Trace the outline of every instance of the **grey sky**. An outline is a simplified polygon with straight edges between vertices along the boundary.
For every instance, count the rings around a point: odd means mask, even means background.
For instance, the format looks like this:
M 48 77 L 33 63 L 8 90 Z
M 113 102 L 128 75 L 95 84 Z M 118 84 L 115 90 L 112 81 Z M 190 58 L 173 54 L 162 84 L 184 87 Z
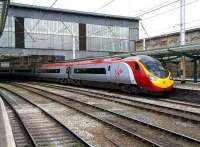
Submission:
M 143 24 L 148 32 L 149 36 L 153 36 L 167 33 L 177 31 L 179 30 L 179 26 L 180 20 L 179 16 L 180 14 L 179 10 L 180 2 L 178 2 L 148 14 L 141 16 Z M 165 4 L 170 3 L 177 0 L 114 0 L 111 4 L 104 8 L 98 11 L 98 13 L 102 13 L 119 15 L 130 16 L 136 16 L 141 13 L 151 9 L 152 8 L 161 4 Z M 88 11 L 93 12 L 105 4 L 112 0 L 58 0 L 58 2 L 53 6 L 57 8 L 70 9 L 84 11 Z M 200 0 L 186 0 L 186 29 L 195 28 L 200 27 Z M 31 4 L 35 1 L 34 5 L 46 6 L 50 6 L 55 0 L 11 0 L 14 2 L 27 4 Z M 140 38 L 146 37 L 146 36 L 140 26 Z

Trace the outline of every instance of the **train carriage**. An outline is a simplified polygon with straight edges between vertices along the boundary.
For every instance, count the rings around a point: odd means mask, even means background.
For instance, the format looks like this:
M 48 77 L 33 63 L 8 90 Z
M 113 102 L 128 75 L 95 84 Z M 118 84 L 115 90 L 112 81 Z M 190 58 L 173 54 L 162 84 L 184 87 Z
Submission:
M 35 71 L 35 77 L 38 79 L 46 81 L 54 81 L 62 83 L 66 83 L 66 81 L 68 77 L 67 76 L 68 71 L 66 71 L 67 69 L 67 67 L 63 65 L 49 64 L 50 65 L 46 64 L 48 65 L 42 65 L 39 69 L 38 67 Z
M 133 56 L 125 58 L 119 58 L 115 57 L 111 58 L 95 59 L 82 61 L 61 63 L 45 64 L 40 66 L 36 71 L 35 75 L 40 78 L 49 80 L 58 81 L 65 83 L 69 83 L 79 85 L 86 85 L 98 87 L 118 89 L 124 90 L 128 90 L 130 92 L 137 90 L 145 91 L 150 92 L 158 92 L 171 91 L 173 87 L 173 81 L 169 72 L 163 67 L 159 61 L 155 59 L 148 56 L 140 55 L 138 56 Z

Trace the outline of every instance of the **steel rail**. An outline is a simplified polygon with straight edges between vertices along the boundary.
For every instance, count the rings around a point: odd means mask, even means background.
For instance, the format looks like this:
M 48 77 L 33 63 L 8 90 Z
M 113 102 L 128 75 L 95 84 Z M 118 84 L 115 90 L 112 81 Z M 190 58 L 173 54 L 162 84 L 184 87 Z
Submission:
M 24 127 L 20 120 L 14 111 L 10 106 L 5 100 L 3 100 L 5 104 L 7 115 L 8 113 L 9 121 L 10 125 L 12 129 L 12 133 L 14 137 L 15 145 L 18 147 L 18 146 L 21 147 L 21 146 L 34 147 L 33 142 L 32 144 L 31 140 Z
M 139 139 L 151 144 L 152 146 L 157 147 L 163 147 L 163 146 L 152 141 L 147 138 L 145 138 L 131 131 L 130 131 L 127 129 L 121 127 L 108 121 L 104 120 L 100 118 L 95 117 L 92 115 L 76 108 L 72 106 L 69 104 L 64 103 L 59 101 L 57 101 L 54 99 L 48 96 L 46 95 L 48 94 L 44 94 L 44 95 L 38 92 L 35 92 L 29 89 L 27 89 L 28 85 L 26 88 L 24 86 L 23 89 L 24 89 L 35 94 L 39 95 L 43 97 L 51 100 L 57 103 L 61 104 L 65 106 L 67 106 L 81 113 L 97 120 L 102 122 L 103 123 L 115 128 L 116 128 L 124 132 L 134 136 L 138 138 Z M 18 85 L 14 85 L 14 86 L 22 88 L 22 87 L 21 87 Z M 16 94 L 18 95 L 17 92 Z M 41 89 L 40 91 L 42 91 Z
M 9 107 L 13 110 L 16 116 L 19 120 L 25 130 L 26 134 L 27 133 L 30 140 L 29 140 L 32 144 L 34 147 L 39 147 L 35 141 L 33 137 L 28 129 L 29 128 L 25 125 L 27 124 L 23 124 L 25 123 L 23 122 L 21 116 L 20 115 L 11 104 L 7 101 L 6 96 L 7 95 L 4 95 L 1 91 L 0 89 L 0 95 L 4 100 Z M 3 89 L 5 88 L 0 87 Z
M 194 108 L 200 108 L 200 105 L 192 103 L 183 102 L 175 100 L 167 99 L 161 99 L 158 101 L 161 101 L 173 104 L 177 104 L 185 106 L 193 107 Z
M 4 90 L 8 91 L 14 95 L 20 98 L 33 105 L 40 110 L 46 115 L 49 117 L 65 129 L 65 132 L 71 135 L 82 144 L 87 147 L 93 147 L 93 146 L 89 144 L 82 138 L 78 135 L 71 131 L 71 130 L 61 123 L 60 122 L 60 121 L 55 118 L 46 111 L 36 104 L 33 103 L 29 100 L 15 92 L 7 88 L 0 86 L 0 88 L 4 89 Z M 36 147 L 38 147 L 37 145 Z M 36 146 L 36 143 L 35 144 Z
M 93 96 L 94 98 L 107 100 L 109 101 L 113 101 L 117 103 L 123 104 L 128 106 L 132 106 L 136 107 L 140 109 L 149 110 L 153 112 L 157 112 L 172 116 L 177 117 L 184 120 L 189 120 L 195 123 L 200 123 L 200 114 L 188 111 L 184 111 L 179 109 L 153 104 L 148 103 L 132 99 L 127 98 L 108 95 L 106 94 L 98 93 L 98 96 L 97 93 L 91 91 L 89 92 L 85 90 L 75 88 L 67 87 L 60 87 L 60 86 L 44 84 L 39 83 L 35 85 L 41 85 L 45 87 L 56 88 L 61 90 L 68 91 L 75 93 L 77 93 L 88 96 Z M 139 106 L 136 104 L 134 103 L 139 103 L 143 105 L 152 106 L 162 108 L 159 110 L 155 108 L 150 108 Z M 171 110 L 177 112 L 182 114 L 176 114 L 169 112 L 164 111 L 163 109 Z M 128 102 L 133 102 L 132 104 L 119 101 L 117 99 L 121 100 L 119 99 L 125 100 Z M 194 115 L 199 117 L 199 119 L 195 117 L 191 118 L 191 115 Z M 164 100 L 158 100 L 161 102 Z M 186 113 L 189 116 L 185 116 Z M 188 106 L 190 105 L 185 105 Z
M 174 136 L 177 136 L 191 142 L 196 142 L 194 143 L 200 144 L 200 140 L 187 136 L 183 134 L 178 133 L 164 128 L 151 124 L 144 122 L 140 120 L 136 119 L 121 115 L 121 114 L 107 110 L 97 106 L 91 105 L 88 104 L 71 98 L 69 97 L 60 95 L 53 92 L 52 92 L 38 88 L 37 88 L 30 86 L 26 85 L 26 87 L 17 85 L 14 85 L 22 88 L 34 93 L 40 95 L 49 99 L 51 99 L 56 102 L 58 102 L 71 107 L 70 105 L 63 102 L 58 101 L 53 98 L 51 98 L 48 96 L 46 96 L 50 94 L 56 96 L 57 98 L 59 97 L 65 100 L 68 99 L 71 101 L 85 105 L 90 107 L 104 111 L 113 115 L 115 115 L 127 120 L 132 121 L 134 121 L 141 124 L 148 126 L 157 130 L 164 131 Z M 74 108 L 72 109 L 78 109 L 76 108 L 72 107 Z M 35 89 L 36 91 L 33 90 Z M 94 117 L 93 115 L 92 117 Z

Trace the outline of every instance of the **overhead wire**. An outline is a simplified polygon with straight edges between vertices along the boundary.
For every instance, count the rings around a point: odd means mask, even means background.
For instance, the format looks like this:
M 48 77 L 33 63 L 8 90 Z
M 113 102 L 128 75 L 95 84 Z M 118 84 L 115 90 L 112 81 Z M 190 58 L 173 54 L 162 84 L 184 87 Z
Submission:
M 180 25 L 180 23 L 178 24 L 176 24 L 169 27 L 170 26 L 158 29 L 151 30 L 151 31 L 155 31 L 154 32 L 168 29 L 171 29 L 172 27 L 175 28 L 175 27 Z M 196 20 L 189 21 L 184 24 L 191 24 L 197 22 L 199 22 L 200 20 L 200 19 L 196 19 Z M 145 33 L 144 32 L 144 34 L 145 34 Z
M 33 6 L 37 0 L 33 0 L 32 4 L 30 5 Z
M 199 26 L 200 28 L 200 25 L 194 25 L 192 26 L 186 27 L 186 31 L 187 31 L 191 29 L 198 29 Z M 161 35 L 165 35 L 173 33 L 178 33 L 179 31 L 179 29 L 177 29 L 173 31 L 172 31 L 165 32 L 165 33 Z M 156 32 L 160 33 L 162 32 L 157 32 L 162 30 L 166 29 L 165 30 L 170 28 L 172 27 L 166 27 L 164 28 L 155 30 L 153 31 Z M 149 36 L 151 37 L 158 36 L 155 34 L 153 35 Z M 199 19 L 199 21 L 200 21 L 200 20 Z M 145 33 L 144 32 L 144 34 L 145 34 Z
M 150 9 L 143 12 L 141 12 L 138 14 L 136 14 L 136 17 L 140 17 L 144 15 L 146 15 L 152 13 L 161 9 L 169 6 L 175 4 L 181 0 L 177 0 L 170 2 L 170 0 L 168 0 L 158 5 L 151 8 Z M 109 2 L 97 9 L 95 12 L 100 10 L 111 4 L 114 0 L 113 0 Z M 142 23 L 141 25 L 145 33 L 145 35 L 146 33 L 148 37 L 148 34 L 146 30 L 143 25 Z M 189 5 L 193 3 L 199 1 L 197 0 L 194 1 L 187 4 L 188 5 Z M 179 7 L 175 9 L 181 8 Z
M 36 26 L 32 26 L 34 27 L 32 28 L 28 31 L 29 30 L 25 30 L 25 31 L 32 40 L 35 41 L 34 37 L 31 36 L 31 32 L 37 27 L 41 20 L 42 19 L 38 19 L 38 20 L 35 25 Z M 50 8 L 54 6 L 57 2 L 59 0 L 55 0 L 49 7 Z M 31 6 L 33 6 L 37 0 L 34 0 Z M 42 18 L 47 14 L 44 14 L 40 17 Z M 20 25 L 22 25 L 21 23 Z M 19 23 L 20 23 L 20 22 L 19 21 Z
M 149 39 L 149 33 L 148 35 L 147 31 L 142 22 L 140 22 L 142 29 L 143 27 L 144 33 L 145 34 L 146 34 Z
M 114 2 L 116 0 L 111 0 L 111 1 L 105 4 L 93 12 L 96 12 L 104 8 Z M 69 26 L 68 26 L 62 21 L 61 20 L 62 24 L 66 27 L 64 28 L 67 29 L 69 31 L 72 36 L 73 36 L 73 34 L 71 30 L 69 28 Z M 31 30 L 34 30 L 40 22 L 41 20 L 40 18 L 37 23 L 36 21 L 36 24 Z M 59 0 L 55 0 L 49 8 L 53 7 L 57 2 Z M 42 19 L 45 15 L 45 14 L 41 17 Z M 33 1 L 35 2 L 37 0 Z M 32 31 L 30 31 L 30 32 L 31 32 Z
M 143 15 L 147 15 L 148 14 L 159 10 L 165 7 L 167 7 L 176 3 L 180 1 L 181 0 L 177 0 L 170 2 L 170 0 L 167 0 L 165 1 L 160 4 L 153 7 L 148 10 L 146 10 L 135 15 L 137 17 L 142 17 Z M 147 37 L 149 37 L 149 35 L 147 31 L 142 22 L 141 20 L 140 24 L 144 32 L 145 35 L 146 33 Z
M 200 25 L 194 25 L 196 26 L 186 27 L 186 31 L 187 31 L 191 29 L 198 29 L 200 26 Z M 175 31 L 170 31 L 163 34 L 161 35 L 165 35 L 175 33 L 179 33 L 179 30 L 173 30 Z
M 142 16 L 148 13 L 150 13 L 156 10 L 163 8 L 172 4 L 176 3 L 178 0 L 174 1 L 175 2 L 167 3 L 171 0 L 168 0 L 164 2 L 151 8 L 150 9 L 143 12 L 140 12 L 138 15 L 139 18 L 141 14 L 141 16 Z M 149 35 L 147 31 L 142 22 L 141 20 L 140 24 L 144 32 L 145 35 L 146 33 L 147 37 L 149 37 Z
M 172 11 L 174 11 L 180 8 L 180 6 L 178 6 L 178 7 L 166 10 L 166 11 L 156 14 L 152 16 L 148 17 L 144 18 L 146 17 L 142 18 L 143 20 L 147 20 L 158 16 L 163 14 L 168 13 Z M 199 1 L 200 0 L 195 0 L 191 2 L 185 4 L 185 6 L 188 6 L 195 3 Z
M 140 16 L 146 15 L 150 13 L 154 12 L 163 8 L 171 5 L 176 3 L 177 2 L 181 0 L 176 0 L 172 2 L 168 3 L 170 0 L 168 0 L 159 5 L 152 8 L 151 9 L 144 12 L 137 14 Z M 94 12 L 100 11 L 102 9 L 106 7 L 115 1 L 116 0 L 112 0 L 102 6 L 95 10 Z M 54 6 L 57 2 L 59 0 L 55 0 L 49 7 L 50 8 Z M 40 18 L 36 24 L 32 29 L 33 30 L 35 29 L 41 20 Z M 188 3 L 185 5 L 189 5 L 198 1 L 200 0 L 195 0 L 195 1 Z M 148 19 L 144 18 L 145 20 L 150 19 L 150 17 L 146 18 Z M 34 0 L 33 4 L 34 4 L 36 0 Z M 181 7 L 176 7 L 178 8 L 174 8 L 177 9 Z M 155 17 L 159 14 L 153 16 L 155 16 Z M 42 18 L 45 16 L 40 17 Z M 172 10 L 171 8 L 170 10 Z
M 150 9 L 155 9 L 155 8 L 160 6 L 164 4 L 169 2 L 171 0 L 168 0 L 164 2 L 149 9 L 148 7 L 148 9 L 143 11 L 139 10 L 140 11 L 142 12 L 138 12 L 138 10 L 133 12 L 135 13 L 136 11 L 136 14 L 132 16 L 140 15 L 138 14 L 143 13 L 144 13 L 144 12 L 152 10 Z M 130 11 L 130 13 L 131 13 L 131 12 Z
M 158 16 L 169 12 L 172 11 L 176 10 L 180 8 L 180 6 L 169 10 L 167 10 L 158 14 L 145 18 L 141 19 L 143 20 L 147 20 Z M 188 6 L 195 3 L 199 1 L 200 0 L 194 0 L 194 1 L 186 3 L 185 6 Z M 172 28 L 170 27 L 166 28 L 168 27 L 164 28 L 166 29 L 158 29 L 160 30 L 164 30 Z M 191 21 L 193 22 L 187 22 L 184 24 L 190 24 L 195 21 Z M 173 27 L 177 25 L 178 25 L 180 24 L 176 24 L 171 27 Z M 177 30 L 175 31 L 174 31 L 171 33 L 179 31 Z M 154 30 L 154 32 L 157 31 L 159 30 Z M 188 29 L 190 28 L 185 28 Z M 198 21 L 197 19 L 196 21 Z
M 116 36 L 116 35 L 115 31 L 114 33 L 112 27 L 114 26 L 112 25 L 108 25 L 107 28 L 100 30 L 99 30 L 95 32 L 90 34 L 91 35 L 95 35 L 95 34 L 104 32 L 105 33 L 109 33 L 107 32 L 113 33 L 114 36 Z M 111 0 L 111 1 L 105 4 L 94 11 L 92 12 L 96 12 L 101 10 L 111 4 L 117 0 Z
M 176 3 L 177 2 L 181 0 L 176 0 L 172 2 L 168 3 L 170 0 L 168 0 L 158 5 L 153 7 L 149 10 L 147 10 L 143 12 L 139 13 L 137 17 L 142 16 L 146 14 L 150 13 L 154 11 L 156 11 L 160 9 Z M 100 7 L 96 10 L 93 12 L 96 12 L 104 8 L 114 2 L 116 0 L 111 0 L 111 1 L 107 3 Z M 144 28 L 143 24 L 141 24 L 144 31 L 147 35 L 148 36 L 147 30 Z
M 59 0 L 55 0 L 49 7 L 50 8 L 52 8 L 58 1 Z
M 151 9 L 144 12 L 141 12 L 133 16 L 140 17 L 147 14 L 154 12 L 163 8 L 174 4 L 180 1 L 181 0 L 176 0 L 174 1 L 163 5 L 163 3 L 158 6 L 156 7 L 151 8 Z M 165 2 L 164 3 L 165 3 L 169 1 L 169 0 Z
M 107 3 L 98 8 L 94 11 L 92 12 L 96 12 L 101 10 L 109 5 L 115 1 L 117 0 L 112 0 Z
M 96 12 L 104 8 L 109 5 L 115 1 L 117 0 L 112 0 L 102 6 L 95 10 L 94 12 Z M 36 21 L 36 25 L 30 30 L 34 30 L 40 22 L 42 20 L 40 19 L 39 19 L 37 23 Z M 55 0 L 49 8 L 53 7 L 57 2 L 59 0 Z M 68 29 L 69 31 L 69 29 L 64 23 L 62 20 L 63 25 L 65 25 L 66 29 Z M 41 17 L 42 18 L 46 15 L 44 15 Z M 35 0 L 35 1 L 36 1 L 37 0 Z M 71 32 L 70 31 L 70 33 L 71 33 Z
M 34 30 L 40 22 L 42 18 L 44 18 L 46 14 L 43 14 L 40 19 L 39 18 L 35 25 L 34 27 L 33 25 L 33 27 L 30 31 Z M 58 1 L 59 0 L 54 0 L 54 2 L 47 8 L 52 8 Z

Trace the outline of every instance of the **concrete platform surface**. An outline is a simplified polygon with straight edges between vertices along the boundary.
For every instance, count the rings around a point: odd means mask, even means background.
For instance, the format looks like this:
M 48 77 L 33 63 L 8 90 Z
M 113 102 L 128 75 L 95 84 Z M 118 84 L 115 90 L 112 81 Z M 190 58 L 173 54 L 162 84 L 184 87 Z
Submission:
M 6 111 L 6 110 L 5 106 L 1 97 L 0 98 L 0 147 L 16 147 L 12 131 L 9 120 L 8 115 Z

